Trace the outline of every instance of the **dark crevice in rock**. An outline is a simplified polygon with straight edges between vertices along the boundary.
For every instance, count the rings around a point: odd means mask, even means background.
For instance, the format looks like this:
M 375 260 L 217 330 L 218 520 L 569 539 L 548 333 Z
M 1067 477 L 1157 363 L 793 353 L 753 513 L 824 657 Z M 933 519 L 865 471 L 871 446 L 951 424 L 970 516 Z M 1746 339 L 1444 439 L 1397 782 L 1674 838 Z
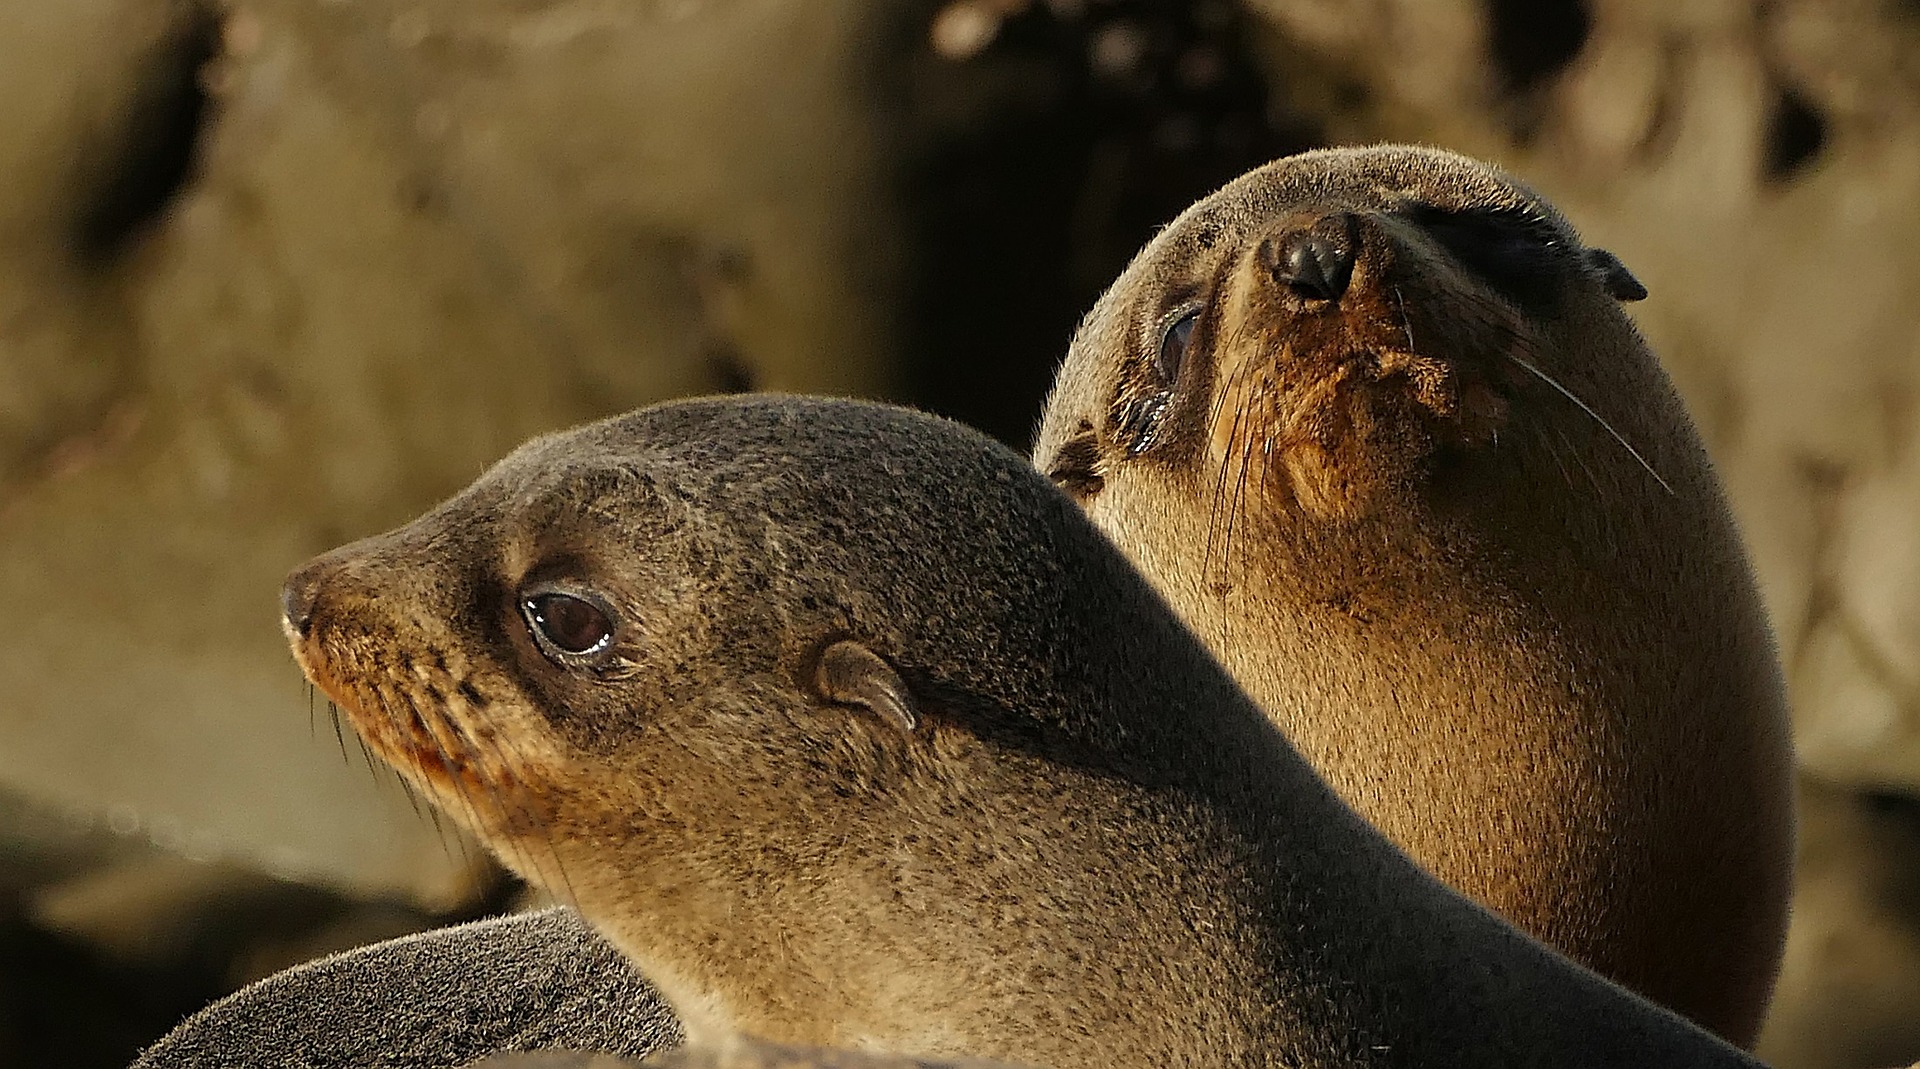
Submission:
M 966 57 L 944 56 L 928 38 L 936 7 L 906 29 L 905 62 L 884 63 L 880 99 L 901 101 L 902 198 L 913 244 L 903 323 L 906 392 L 912 401 L 982 428 L 1017 447 L 1026 447 L 1048 386 L 1079 318 L 1156 228 L 1229 179 L 1263 162 L 1319 143 L 1319 129 L 1272 105 L 1237 10 L 1227 3 L 1172 0 L 1113 0 L 1098 4 L 1035 4 L 1001 22 L 988 44 Z
M 1589 5 L 1583 0 L 1488 0 L 1489 46 L 1509 93 L 1524 93 L 1550 80 L 1576 58 L 1588 40 L 1593 21 Z
M 218 53 L 221 23 L 211 8 L 196 8 L 167 46 L 153 57 L 141 87 L 130 103 L 117 144 L 107 149 L 99 171 L 104 176 L 77 221 L 75 240 L 78 251 L 91 261 L 109 260 L 148 227 L 186 184 L 193 170 L 199 139 L 209 111 L 209 100 L 201 81 L 201 70 Z
M 1778 183 L 1788 181 L 1817 159 L 1827 142 L 1828 126 L 1826 119 L 1807 96 L 1791 86 L 1777 85 L 1769 117 L 1764 162 L 1764 175 L 1768 181 Z
M 737 348 L 730 344 L 718 343 L 711 346 L 708 352 L 708 361 L 714 384 L 714 392 L 728 394 L 753 392 L 756 388 L 756 379 L 751 369 Z
M 1862 798 L 1869 811 L 1882 815 L 1899 818 L 1905 823 L 1916 829 L 1916 840 L 1920 842 L 1920 799 L 1900 791 L 1888 789 L 1872 789 L 1863 793 Z

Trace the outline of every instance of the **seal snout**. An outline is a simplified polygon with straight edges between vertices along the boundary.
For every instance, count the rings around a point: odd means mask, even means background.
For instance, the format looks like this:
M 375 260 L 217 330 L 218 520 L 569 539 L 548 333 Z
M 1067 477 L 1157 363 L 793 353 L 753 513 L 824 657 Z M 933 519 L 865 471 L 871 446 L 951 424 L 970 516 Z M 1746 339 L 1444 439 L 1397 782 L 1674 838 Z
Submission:
M 290 634 L 299 638 L 307 637 L 311 628 L 315 609 L 323 581 L 333 569 L 325 557 L 308 562 L 290 574 L 281 587 L 280 599 L 284 624 Z
M 297 642 L 314 639 L 316 630 L 324 630 L 344 611 L 350 613 L 362 607 L 376 590 L 392 588 L 404 579 L 395 550 L 405 548 L 391 533 L 348 544 L 309 559 L 287 575 L 281 587 L 280 600 L 283 627 L 289 638 Z
M 1258 248 L 1258 257 L 1275 281 L 1303 299 L 1335 302 L 1345 293 L 1351 280 L 1359 245 L 1356 233 L 1356 221 L 1350 213 L 1338 212 L 1323 215 L 1302 226 L 1290 226 L 1264 239 Z

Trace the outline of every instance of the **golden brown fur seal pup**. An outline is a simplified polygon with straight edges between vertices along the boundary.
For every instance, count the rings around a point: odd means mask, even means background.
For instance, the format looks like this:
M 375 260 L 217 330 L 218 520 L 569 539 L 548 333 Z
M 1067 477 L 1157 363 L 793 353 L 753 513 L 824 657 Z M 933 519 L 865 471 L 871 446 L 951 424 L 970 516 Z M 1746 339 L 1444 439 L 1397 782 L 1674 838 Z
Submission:
M 738 1032 L 779 1043 L 930 1056 L 966 1055 L 1058 1069 L 1164 1066 L 1753 1066 L 1725 1043 L 1559 957 L 1431 878 L 1340 802 L 1085 516 L 1022 459 L 976 432 L 914 412 L 856 402 L 756 397 L 672 403 L 528 443 L 456 497 L 408 526 L 317 558 L 290 577 L 282 597 L 295 656 L 381 756 L 529 878 L 573 902 L 654 981 L 698 1045 Z
M 1086 318 L 1063 365 L 1037 439 L 1036 464 L 1077 497 L 1347 801 L 1435 874 L 1577 959 L 1745 1046 L 1755 1038 L 1782 952 L 1793 847 L 1788 723 L 1774 647 L 1741 544 L 1703 447 L 1663 372 L 1617 303 L 1645 293 L 1613 256 L 1584 246 L 1552 206 L 1495 169 L 1444 151 L 1394 146 L 1309 152 L 1254 170 L 1188 210 L 1150 243 Z

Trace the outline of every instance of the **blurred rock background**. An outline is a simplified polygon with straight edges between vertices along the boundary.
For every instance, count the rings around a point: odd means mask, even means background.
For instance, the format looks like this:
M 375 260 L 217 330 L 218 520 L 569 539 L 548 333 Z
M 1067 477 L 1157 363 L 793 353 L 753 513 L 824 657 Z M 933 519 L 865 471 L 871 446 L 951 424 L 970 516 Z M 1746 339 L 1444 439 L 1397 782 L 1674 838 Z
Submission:
M 1682 387 L 1727 479 L 1764 583 L 1791 679 L 1803 770 L 1802 877 L 1786 969 L 1762 1054 L 1785 1069 L 1894 1065 L 1920 1058 L 1920 19 L 1914 0 L 61 0 L 0 0 L 0 602 L 13 610 L 0 643 L 0 1065 L 119 1066 L 184 1014 L 248 979 L 329 950 L 510 906 L 519 891 L 470 846 L 422 816 L 313 702 L 279 640 L 274 596 L 281 574 L 308 555 L 408 518 L 531 434 L 674 395 L 752 388 L 889 396 L 955 415 L 1022 447 L 1075 320 L 1157 224 L 1248 166 L 1313 144 L 1393 138 L 1442 144 L 1501 162 L 1538 186 L 1653 291 L 1633 312 Z

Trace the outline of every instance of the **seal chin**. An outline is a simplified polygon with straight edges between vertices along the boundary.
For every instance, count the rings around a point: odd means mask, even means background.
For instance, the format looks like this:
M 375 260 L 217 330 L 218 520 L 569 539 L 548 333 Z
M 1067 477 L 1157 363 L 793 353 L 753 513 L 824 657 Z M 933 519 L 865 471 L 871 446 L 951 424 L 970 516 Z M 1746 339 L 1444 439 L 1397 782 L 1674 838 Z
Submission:
M 518 787 L 515 770 L 490 755 L 484 742 L 463 726 L 472 716 L 455 714 L 432 686 L 417 678 L 408 680 L 376 656 L 329 653 L 328 645 L 351 647 L 378 644 L 342 642 L 334 635 L 335 643 L 311 640 L 295 644 L 295 655 L 310 681 L 347 715 L 355 731 L 381 759 L 394 766 L 409 782 L 458 814 L 460 801 L 493 797 Z M 476 811 L 472 818 L 483 826 L 492 824 Z
M 1332 521 L 1356 519 L 1371 511 L 1377 487 L 1371 477 L 1391 456 L 1376 440 L 1392 427 L 1375 418 L 1367 391 L 1355 388 L 1352 364 L 1300 380 L 1264 372 L 1229 377 L 1221 390 L 1209 435 L 1217 493 L 1222 505 L 1236 514 L 1300 514 L 1314 519 Z
M 1208 438 L 1215 473 L 1234 508 L 1278 508 L 1329 521 L 1358 519 L 1377 510 L 1392 491 L 1416 486 L 1438 449 L 1483 446 L 1494 442 L 1509 413 L 1507 403 L 1490 385 L 1461 373 L 1458 362 L 1397 348 L 1353 347 L 1332 360 L 1324 352 L 1297 358 L 1289 345 L 1277 344 L 1239 360 L 1226 360 L 1212 404 Z

